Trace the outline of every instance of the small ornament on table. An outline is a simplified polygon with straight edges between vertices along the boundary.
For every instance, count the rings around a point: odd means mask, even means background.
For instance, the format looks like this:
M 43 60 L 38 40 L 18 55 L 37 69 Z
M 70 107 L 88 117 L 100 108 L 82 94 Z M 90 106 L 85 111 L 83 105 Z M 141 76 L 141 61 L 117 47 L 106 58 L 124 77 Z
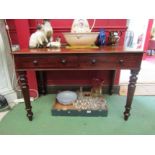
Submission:
M 110 33 L 109 31 L 108 44 L 109 45 L 115 45 L 113 46 L 118 45 L 120 38 L 122 34 L 122 32 L 120 31 L 111 31 Z
M 47 44 L 47 47 L 50 48 L 60 48 L 61 46 L 61 39 L 62 38 L 58 37 L 57 36 L 56 41 L 52 41 Z

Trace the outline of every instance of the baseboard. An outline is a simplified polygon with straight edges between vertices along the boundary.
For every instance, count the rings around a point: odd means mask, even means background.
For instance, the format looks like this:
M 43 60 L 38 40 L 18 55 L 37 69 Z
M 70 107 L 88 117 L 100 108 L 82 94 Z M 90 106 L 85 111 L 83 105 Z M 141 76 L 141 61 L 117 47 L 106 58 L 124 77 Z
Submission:
M 62 86 L 58 86 L 48 85 L 47 88 L 47 92 L 50 93 L 58 93 L 60 91 L 67 90 L 78 91 L 80 87 L 79 85 L 69 85 L 65 86 L 67 85 Z M 116 85 L 114 85 L 114 92 L 112 93 L 116 94 L 120 94 L 119 93 L 120 86 Z M 108 94 L 109 92 L 109 86 L 105 85 L 104 87 L 103 85 L 103 92 L 104 94 Z M 83 85 L 83 90 L 86 91 L 90 91 L 91 90 L 91 86 L 85 85 L 84 87 Z
M 138 84 L 140 83 L 136 84 L 136 87 L 134 95 L 141 96 L 154 96 L 155 94 L 155 84 Z M 128 89 L 128 85 L 126 84 L 121 84 L 120 86 L 120 90 L 119 94 L 123 96 L 126 96 L 127 94 Z

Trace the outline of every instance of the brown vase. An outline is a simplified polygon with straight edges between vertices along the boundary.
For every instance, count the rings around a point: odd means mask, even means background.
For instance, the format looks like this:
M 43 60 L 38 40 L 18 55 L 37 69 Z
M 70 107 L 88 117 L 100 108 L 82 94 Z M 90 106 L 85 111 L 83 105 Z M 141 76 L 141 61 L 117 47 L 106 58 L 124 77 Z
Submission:
M 109 45 L 117 45 L 119 42 L 120 38 L 122 34 L 121 30 L 120 32 L 118 31 L 111 31 L 110 33 L 109 31 L 108 44 Z

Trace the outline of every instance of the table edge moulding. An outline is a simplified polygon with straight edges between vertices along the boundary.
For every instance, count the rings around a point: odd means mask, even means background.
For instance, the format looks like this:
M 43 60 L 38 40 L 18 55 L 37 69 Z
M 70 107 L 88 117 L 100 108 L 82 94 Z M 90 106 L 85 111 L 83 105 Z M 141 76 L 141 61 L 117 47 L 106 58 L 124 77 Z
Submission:
M 68 48 L 52 49 L 47 48 L 41 49 L 22 49 L 18 51 L 12 53 L 14 57 L 16 71 L 20 78 L 20 83 L 22 91 L 24 98 L 27 115 L 28 119 L 31 120 L 33 119 L 32 107 L 31 105 L 29 91 L 29 86 L 27 80 L 26 71 L 31 70 L 35 71 L 66 70 L 107 70 L 111 71 L 111 78 L 109 86 L 109 94 L 111 95 L 113 92 L 113 87 L 115 76 L 115 70 L 128 69 L 132 72 L 129 80 L 127 97 L 124 114 L 124 119 L 127 120 L 130 115 L 130 111 L 134 93 L 136 86 L 137 76 L 140 70 L 141 63 L 143 55 L 143 51 L 136 49 L 126 49 L 122 46 L 104 46 L 104 47 L 92 49 L 66 49 Z

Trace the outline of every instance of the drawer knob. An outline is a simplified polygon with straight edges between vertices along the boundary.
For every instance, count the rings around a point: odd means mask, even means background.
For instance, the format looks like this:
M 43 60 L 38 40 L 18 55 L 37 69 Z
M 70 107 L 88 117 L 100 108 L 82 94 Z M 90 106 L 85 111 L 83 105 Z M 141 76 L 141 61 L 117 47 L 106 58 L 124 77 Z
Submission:
M 93 65 L 94 64 L 97 62 L 96 59 L 92 59 L 91 61 Z
M 118 61 L 120 62 L 118 63 L 123 64 L 124 62 L 124 60 L 122 59 Z
M 36 61 L 35 59 L 33 62 L 34 65 L 37 65 L 38 63 L 37 59 Z
M 62 59 L 61 62 L 62 64 L 66 64 L 67 60 L 66 62 L 66 59 Z

